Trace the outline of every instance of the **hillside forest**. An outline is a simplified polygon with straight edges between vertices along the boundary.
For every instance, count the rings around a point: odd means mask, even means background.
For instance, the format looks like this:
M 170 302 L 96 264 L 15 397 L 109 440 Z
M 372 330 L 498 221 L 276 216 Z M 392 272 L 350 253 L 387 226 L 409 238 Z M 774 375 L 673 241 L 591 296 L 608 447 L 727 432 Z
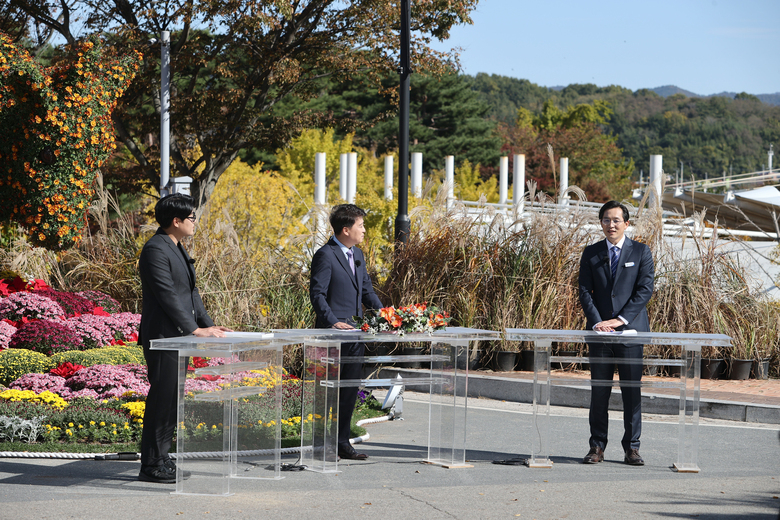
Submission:
M 470 75 L 451 74 L 438 77 L 413 75 L 411 85 L 410 152 L 423 152 L 425 175 L 441 176 L 445 155 L 455 155 L 457 164 L 478 165 L 483 180 L 497 175 L 499 156 L 512 154 L 525 153 L 527 176 L 549 193 L 554 192 L 555 180 L 547 146 L 552 145 L 556 170 L 558 157 L 569 157 L 570 182 L 583 188 L 591 201 L 627 198 L 643 172 L 646 181 L 650 154 L 663 154 L 665 171 L 674 178 L 682 165 L 685 181 L 765 170 L 769 144 L 780 145 L 780 106 L 767 105 L 751 94 L 741 93 L 733 97 L 689 97 L 678 93 L 665 98 L 648 89 L 633 91 L 618 86 L 598 87 L 592 84 L 573 84 L 558 90 L 541 86 L 524 79 L 484 74 Z M 319 95 L 306 102 L 290 97 L 277 105 L 274 113 L 282 117 L 298 111 L 326 112 L 349 121 L 354 143 L 377 157 L 397 150 L 398 123 L 395 78 L 391 76 L 378 89 L 358 80 L 338 85 L 322 82 Z M 267 169 L 278 169 L 273 153 L 244 149 L 240 157 L 251 165 L 262 160 Z

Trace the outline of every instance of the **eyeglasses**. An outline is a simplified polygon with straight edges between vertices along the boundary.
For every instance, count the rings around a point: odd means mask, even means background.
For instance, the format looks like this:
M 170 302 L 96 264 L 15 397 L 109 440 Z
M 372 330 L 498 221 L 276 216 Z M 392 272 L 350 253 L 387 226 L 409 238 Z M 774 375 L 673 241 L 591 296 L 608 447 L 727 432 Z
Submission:
M 189 216 L 185 218 L 188 220 L 189 220 L 194 223 L 196 222 L 196 216 L 192 215 Z
M 606 226 L 610 225 L 610 223 L 617 225 L 621 223 L 626 222 L 622 219 L 611 219 L 605 218 L 600 221 L 602 225 Z

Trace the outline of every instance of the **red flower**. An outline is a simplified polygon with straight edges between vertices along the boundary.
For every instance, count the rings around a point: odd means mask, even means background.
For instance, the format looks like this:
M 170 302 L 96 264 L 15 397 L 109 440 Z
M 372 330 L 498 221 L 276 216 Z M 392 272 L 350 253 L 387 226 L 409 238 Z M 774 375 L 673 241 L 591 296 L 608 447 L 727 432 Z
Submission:
M 67 379 L 85 367 L 81 365 L 77 364 L 73 364 L 70 362 L 66 362 L 51 370 L 50 369 L 50 373 Z
M 134 332 L 126 336 L 125 339 L 128 341 L 137 342 L 138 340 L 138 333 Z
M 92 312 L 93 315 L 102 316 L 110 316 L 110 314 L 105 311 L 104 311 L 102 307 L 95 307 Z
M 27 286 L 27 290 L 32 291 L 46 289 L 51 289 L 44 281 L 39 279 L 28 281 Z
M 117 340 L 115 339 L 110 342 L 110 345 L 120 345 L 125 346 L 126 344 L 121 340 Z
M 26 282 L 19 277 L 17 275 L 12 281 L 10 285 L 10 287 L 14 290 L 10 292 L 18 292 L 26 290 Z

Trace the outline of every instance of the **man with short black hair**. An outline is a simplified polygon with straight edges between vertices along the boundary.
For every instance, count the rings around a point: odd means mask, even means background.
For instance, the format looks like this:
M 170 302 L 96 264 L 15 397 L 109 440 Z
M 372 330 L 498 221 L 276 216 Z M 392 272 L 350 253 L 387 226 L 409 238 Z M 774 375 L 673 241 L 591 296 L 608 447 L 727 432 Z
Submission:
M 174 350 L 150 350 L 150 340 L 193 334 L 202 337 L 223 337 L 228 328 L 215 326 L 205 309 L 195 283 L 194 263 L 182 246 L 181 240 L 194 234 L 196 217 L 193 213 L 195 206 L 192 198 L 182 194 L 173 194 L 159 200 L 155 207 L 155 218 L 160 226 L 156 233 L 145 243 L 140 256 L 138 266 L 142 284 L 142 312 L 139 330 L 139 341 L 142 345 L 147 363 L 150 388 L 146 401 L 141 446 L 141 468 L 138 480 L 160 483 L 175 483 L 176 467 L 169 454 L 177 419 L 178 355 Z
M 365 234 L 364 219 L 366 212 L 353 204 L 342 204 L 333 208 L 330 215 L 330 223 L 335 235 L 315 253 L 311 264 L 310 297 L 316 316 L 316 328 L 355 329 L 354 316 L 363 316 L 363 305 L 370 309 L 379 309 L 383 306 L 375 293 L 367 271 L 362 251 L 357 246 L 363 241 Z M 358 393 L 358 387 L 339 388 L 338 441 L 338 455 L 342 458 L 357 460 L 367 460 L 367 455 L 357 452 L 349 443 L 351 420 Z M 362 375 L 362 364 L 352 363 L 341 365 L 340 380 L 359 379 Z M 365 344 L 361 343 L 342 344 L 341 356 L 363 356 Z
M 629 329 L 649 332 L 649 321 L 646 306 L 653 293 L 654 269 L 652 254 L 646 245 L 627 238 L 624 234 L 630 224 L 628 209 L 616 201 L 608 201 L 599 210 L 599 221 L 606 239 L 586 247 L 582 253 L 579 276 L 579 298 L 587 320 L 587 328 L 600 332 L 611 332 Z M 590 450 L 583 460 L 587 465 L 602 462 L 607 443 L 608 421 L 608 408 L 615 365 L 612 361 L 599 362 L 599 358 L 627 358 L 638 360 L 643 359 L 643 344 L 589 343 L 589 353 L 591 378 L 594 383 L 591 388 L 590 423 Z M 641 427 L 641 388 L 637 386 L 621 386 L 624 414 L 624 435 L 622 441 L 625 462 L 630 465 L 643 465 L 644 461 L 639 454 Z M 620 381 L 637 384 L 642 380 L 642 361 L 630 364 L 617 364 Z

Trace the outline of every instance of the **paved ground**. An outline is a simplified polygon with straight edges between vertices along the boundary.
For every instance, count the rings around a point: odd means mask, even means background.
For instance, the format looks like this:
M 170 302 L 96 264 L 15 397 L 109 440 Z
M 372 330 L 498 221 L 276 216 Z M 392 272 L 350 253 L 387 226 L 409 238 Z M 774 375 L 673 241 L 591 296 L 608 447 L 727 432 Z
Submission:
M 284 480 L 231 480 L 232 497 L 170 495 L 173 487 L 137 482 L 138 462 L 59 461 L 35 459 L 0 459 L 0 518 L 240 518 L 249 517 L 350 519 L 354 518 L 457 519 L 493 518 L 560 519 L 692 518 L 707 519 L 778 519 L 780 488 L 778 425 L 772 425 L 702 419 L 700 429 L 699 474 L 677 474 L 669 468 L 676 459 L 677 417 L 645 415 L 641 451 L 647 463 L 643 468 L 623 465 L 619 445 L 621 425 L 618 413 L 610 423 L 613 441 L 602 464 L 588 467 L 579 463 L 587 450 L 587 410 L 554 407 L 551 444 L 555 466 L 548 470 L 491 464 L 493 460 L 527 456 L 535 433 L 531 430 L 530 405 L 470 398 L 467 458 L 474 468 L 450 470 L 420 463 L 426 454 L 428 409 L 425 396 L 407 392 L 403 420 L 369 425 L 370 439 L 358 448 L 370 455 L 368 462 L 341 464 L 337 476 L 306 472 L 286 473 Z

